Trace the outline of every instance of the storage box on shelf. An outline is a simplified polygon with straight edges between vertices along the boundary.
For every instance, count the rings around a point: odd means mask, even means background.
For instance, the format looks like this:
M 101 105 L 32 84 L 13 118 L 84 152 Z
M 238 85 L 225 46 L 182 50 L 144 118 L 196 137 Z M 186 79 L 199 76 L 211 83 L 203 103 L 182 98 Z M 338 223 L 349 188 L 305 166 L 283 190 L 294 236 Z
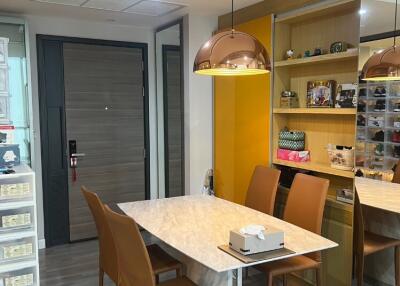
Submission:
M 1 174 L 0 177 L 0 285 L 8 285 L 13 286 L 18 285 L 31 286 L 39 286 L 38 253 L 38 245 L 36 221 L 36 206 L 35 185 L 34 172 L 27 166 L 23 164 L 14 167 L 15 173 L 11 174 Z
M 376 179 L 390 181 L 393 175 L 393 167 L 397 164 L 400 157 L 400 82 L 394 81 L 386 82 L 372 82 L 364 83 L 359 85 L 359 97 L 357 121 L 357 138 L 356 161 L 356 166 L 358 170 L 358 175 Z

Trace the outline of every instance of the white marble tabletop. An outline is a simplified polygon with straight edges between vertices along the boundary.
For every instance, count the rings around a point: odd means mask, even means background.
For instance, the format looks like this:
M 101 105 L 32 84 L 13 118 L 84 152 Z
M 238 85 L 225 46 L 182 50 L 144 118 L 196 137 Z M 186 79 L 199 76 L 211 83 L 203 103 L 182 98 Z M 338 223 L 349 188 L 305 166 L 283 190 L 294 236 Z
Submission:
M 355 181 L 356 187 L 360 200 L 361 204 L 388 211 L 396 213 L 400 213 L 400 184 L 398 184 L 376 180 L 366 178 L 356 177 Z
M 229 243 L 229 230 L 240 228 L 249 224 L 260 224 L 267 227 L 272 226 L 277 229 L 281 229 L 285 234 L 285 246 L 296 253 L 270 260 L 275 260 L 336 247 L 336 243 L 310 232 L 276 218 L 240 205 L 210 196 L 185 196 L 175 198 L 123 203 L 118 205 L 126 214 L 135 219 L 138 224 L 155 236 L 170 246 L 203 265 L 217 272 L 222 272 L 241 268 L 269 261 L 263 261 L 252 264 L 245 264 L 217 248 L 218 246 Z

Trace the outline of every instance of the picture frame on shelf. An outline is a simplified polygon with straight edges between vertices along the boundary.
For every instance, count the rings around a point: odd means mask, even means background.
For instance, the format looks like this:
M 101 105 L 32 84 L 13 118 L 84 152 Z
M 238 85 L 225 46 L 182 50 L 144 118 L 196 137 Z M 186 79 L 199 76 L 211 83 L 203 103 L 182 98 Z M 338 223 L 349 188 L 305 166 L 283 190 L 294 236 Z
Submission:
M 330 108 L 334 107 L 334 94 L 336 87 L 336 80 L 318 80 L 314 81 L 307 81 L 307 108 Z
M 338 84 L 337 87 L 336 91 L 335 108 L 356 108 L 357 106 L 358 98 L 357 94 L 358 86 L 356 83 L 350 83 L 348 84 Z

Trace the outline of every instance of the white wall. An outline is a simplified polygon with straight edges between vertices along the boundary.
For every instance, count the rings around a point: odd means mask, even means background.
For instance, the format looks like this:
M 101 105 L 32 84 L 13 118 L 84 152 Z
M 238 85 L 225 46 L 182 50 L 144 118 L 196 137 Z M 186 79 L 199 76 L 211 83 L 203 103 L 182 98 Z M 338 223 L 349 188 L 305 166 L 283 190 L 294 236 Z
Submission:
M 39 111 L 37 62 L 36 35 L 41 34 L 88 38 L 135 42 L 148 43 L 149 90 L 150 122 L 150 145 L 151 160 L 150 164 L 151 172 L 151 198 L 157 197 L 157 178 L 157 157 L 156 110 L 155 87 L 155 67 L 154 44 L 154 34 L 153 29 L 129 26 L 121 26 L 106 22 L 102 23 L 55 18 L 39 16 L 25 16 L 28 24 L 30 39 L 31 72 L 32 82 L 32 87 L 34 142 L 34 150 L 33 154 L 35 163 L 34 170 L 36 171 L 37 191 L 38 215 L 38 223 L 39 239 L 44 239 L 43 205 L 42 182 L 41 153 Z
M 212 33 L 217 30 L 217 17 L 208 17 L 191 14 L 184 18 L 184 61 L 185 65 L 184 69 L 185 91 L 185 190 L 186 194 L 199 194 L 201 190 L 206 172 L 209 169 L 213 167 L 213 85 L 212 77 L 206 76 L 200 76 L 193 73 L 193 65 L 198 49 L 211 37 Z

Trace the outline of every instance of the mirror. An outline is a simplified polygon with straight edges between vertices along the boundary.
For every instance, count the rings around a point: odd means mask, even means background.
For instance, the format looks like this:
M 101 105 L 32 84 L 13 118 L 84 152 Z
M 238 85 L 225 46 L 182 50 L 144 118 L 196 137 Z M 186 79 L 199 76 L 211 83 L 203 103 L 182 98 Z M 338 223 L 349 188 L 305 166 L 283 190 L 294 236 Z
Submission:
M 400 185 L 393 180 L 395 167 L 398 163 L 400 156 L 400 81 L 365 82 L 360 79 L 357 113 L 356 175 L 356 186 L 360 201 L 359 208 L 355 207 L 355 225 L 364 225 L 366 233 L 359 227 L 355 227 L 354 238 L 354 249 L 364 249 L 362 244 L 366 245 L 374 237 L 380 241 L 377 246 L 382 245 L 383 241 L 391 241 L 400 240 L 400 189 Z M 394 34 L 396 5 L 394 0 L 362 0 L 360 12 L 361 20 L 360 32 L 359 69 L 360 73 L 368 58 L 394 45 L 393 34 L 399 35 L 399 29 Z M 363 277 L 365 285 L 398 285 L 395 281 L 395 271 L 399 272 L 400 270 L 395 268 L 395 261 L 394 248 L 387 245 L 372 255 L 360 254 L 365 259 L 358 267 L 356 258 L 354 273 L 356 278 L 362 267 L 364 273 Z
M 180 196 L 184 195 L 184 106 L 183 77 L 182 20 L 157 30 L 155 39 L 156 41 L 156 60 L 157 82 L 158 135 L 159 173 L 159 198 Z

